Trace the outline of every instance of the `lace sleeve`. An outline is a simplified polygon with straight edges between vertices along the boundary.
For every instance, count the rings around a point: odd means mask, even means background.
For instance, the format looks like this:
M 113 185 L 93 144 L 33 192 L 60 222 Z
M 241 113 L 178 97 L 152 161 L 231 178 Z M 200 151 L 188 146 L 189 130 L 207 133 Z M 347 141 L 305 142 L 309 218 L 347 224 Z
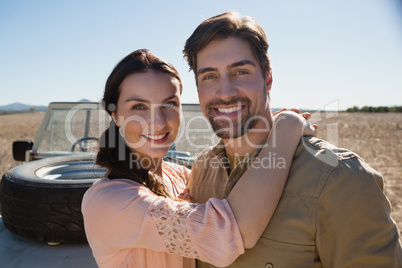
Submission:
M 149 213 L 156 224 L 159 235 L 161 236 L 166 247 L 168 253 L 175 254 L 189 258 L 197 258 L 199 257 L 196 250 L 193 246 L 188 232 L 186 226 L 186 219 L 191 211 L 195 209 L 199 204 L 183 202 L 178 203 L 176 202 L 172 202 L 168 199 L 164 199 L 150 208 Z

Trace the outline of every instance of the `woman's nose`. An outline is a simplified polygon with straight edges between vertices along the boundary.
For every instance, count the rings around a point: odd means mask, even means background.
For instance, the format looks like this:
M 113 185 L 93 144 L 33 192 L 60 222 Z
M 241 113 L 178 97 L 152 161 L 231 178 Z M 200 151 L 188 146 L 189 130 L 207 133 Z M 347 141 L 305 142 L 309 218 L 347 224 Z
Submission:
M 149 122 L 148 123 L 151 128 L 152 131 L 158 131 L 163 129 L 166 125 L 166 120 L 165 115 L 163 111 L 163 107 L 159 106 L 157 106 L 152 109 L 151 110 L 151 114 L 149 118 Z

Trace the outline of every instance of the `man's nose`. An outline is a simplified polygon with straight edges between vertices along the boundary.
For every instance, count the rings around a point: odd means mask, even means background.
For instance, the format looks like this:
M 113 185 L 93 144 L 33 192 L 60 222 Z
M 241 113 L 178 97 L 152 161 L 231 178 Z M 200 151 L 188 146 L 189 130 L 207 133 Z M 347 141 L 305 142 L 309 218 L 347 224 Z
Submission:
M 229 100 L 238 95 L 238 89 L 237 87 L 230 78 L 229 74 L 224 76 L 221 76 L 220 82 L 218 86 L 219 87 L 217 91 L 216 92 L 216 96 L 223 100 Z

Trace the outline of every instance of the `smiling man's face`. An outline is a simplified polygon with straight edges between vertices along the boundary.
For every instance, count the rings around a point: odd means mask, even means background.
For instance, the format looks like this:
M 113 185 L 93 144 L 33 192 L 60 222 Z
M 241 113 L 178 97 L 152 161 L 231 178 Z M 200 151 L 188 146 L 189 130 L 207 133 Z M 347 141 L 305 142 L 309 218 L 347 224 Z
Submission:
M 267 79 L 263 76 L 260 65 L 254 56 L 248 42 L 238 38 L 230 37 L 225 39 L 219 39 L 211 41 L 208 45 L 197 53 L 197 64 L 196 77 L 198 84 L 197 86 L 200 104 L 204 114 L 210 122 L 216 135 L 224 139 L 231 139 L 239 137 L 243 135 L 255 125 L 259 118 L 263 116 L 268 106 L 268 92 L 271 88 L 267 86 Z

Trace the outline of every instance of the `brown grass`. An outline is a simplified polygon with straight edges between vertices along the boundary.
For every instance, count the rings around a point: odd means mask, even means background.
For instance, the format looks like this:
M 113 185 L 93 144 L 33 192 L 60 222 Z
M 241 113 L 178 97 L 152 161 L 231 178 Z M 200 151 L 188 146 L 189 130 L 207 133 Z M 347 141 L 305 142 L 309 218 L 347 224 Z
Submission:
M 381 114 L 351 113 L 328 114 L 320 113 L 313 115 L 312 122 L 315 121 L 319 126 L 319 137 L 327 139 L 341 147 L 350 149 L 358 154 L 369 164 L 383 175 L 385 182 L 385 193 L 389 199 L 393 207 L 391 215 L 398 224 L 400 230 L 402 230 L 402 186 L 402 114 L 392 113 Z M 44 114 L 42 113 L 29 113 L 25 114 L 0 115 L 0 173 L 2 174 L 13 167 L 22 163 L 13 160 L 12 155 L 12 141 L 19 139 L 29 139 L 34 140 Z M 184 146 L 179 143 L 177 147 L 178 150 L 184 150 L 188 149 L 188 145 Z M 338 134 L 337 136 L 327 136 L 327 131 L 332 130 L 328 132 Z M 200 144 L 204 144 L 203 140 Z
M 37 113 L 29 113 L 6 115 L 0 115 L 0 175 L 4 174 L 8 170 L 22 163 L 14 160 L 12 156 L 12 142 L 19 139 L 29 139 L 35 142 L 36 135 L 39 129 L 41 122 L 43 118 L 44 114 L 42 111 Z

